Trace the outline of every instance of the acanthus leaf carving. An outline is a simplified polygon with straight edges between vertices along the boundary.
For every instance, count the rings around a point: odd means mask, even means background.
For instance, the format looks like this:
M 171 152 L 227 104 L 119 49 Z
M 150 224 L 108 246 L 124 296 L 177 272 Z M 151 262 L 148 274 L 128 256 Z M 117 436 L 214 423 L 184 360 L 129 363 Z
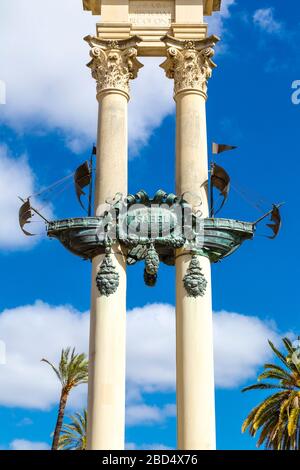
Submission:
M 129 99 L 129 81 L 137 77 L 139 69 L 144 66 L 137 59 L 137 50 L 136 46 L 140 39 L 136 37 L 130 38 L 127 40 L 116 40 L 112 41 L 104 40 L 88 36 L 85 40 L 90 44 L 91 48 L 90 54 L 92 59 L 87 66 L 91 68 L 93 78 L 97 81 L 97 96 L 99 97 L 105 90 L 114 89 L 123 92 Z
M 188 41 L 178 40 L 169 36 L 162 38 L 165 43 L 167 48 L 167 59 L 160 65 L 165 71 L 167 77 L 174 80 L 174 91 L 175 97 L 178 92 L 190 89 L 196 90 L 203 94 L 206 99 L 207 95 L 207 85 L 208 79 L 212 76 L 212 72 L 216 65 L 213 61 L 214 51 L 213 47 L 219 38 L 213 36 L 204 40 L 199 40 L 195 41 L 189 40 Z

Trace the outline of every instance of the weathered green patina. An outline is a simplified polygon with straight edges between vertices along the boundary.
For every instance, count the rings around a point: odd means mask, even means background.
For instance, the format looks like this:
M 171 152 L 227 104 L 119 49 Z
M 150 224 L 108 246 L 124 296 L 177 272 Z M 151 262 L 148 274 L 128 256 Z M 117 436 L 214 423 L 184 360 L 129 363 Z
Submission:
M 119 285 L 119 275 L 113 263 L 111 256 L 111 249 L 106 247 L 106 253 L 98 272 L 96 278 L 96 282 L 98 289 L 101 294 L 105 296 L 109 296 L 113 294 L 117 289 Z
M 183 279 L 184 285 L 186 290 L 189 297 L 194 297 L 194 298 L 205 295 L 207 284 L 207 280 L 206 280 L 201 268 L 198 257 L 195 255 L 193 255 L 188 269 L 186 274 Z
M 192 255 L 200 255 L 208 257 L 213 262 L 217 262 L 230 255 L 239 248 L 244 241 L 252 239 L 255 231 L 255 224 L 227 219 L 205 218 L 193 213 L 191 207 L 184 199 L 173 194 L 169 194 L 159 190 L 152 199 L 143 191 L 125 198 L 117 197 L 110 203 L 110 208 L 100 217 L 94 217 L 74 218 L 50 222 L 46 230 L 49 237 L 56 238 L 71 252 L 85 259 L 91 259 L 100 254 L 104 254 L 107 247 L 117 241 L 123 247 L 127 257 L 127 264 L 132 265 L 141 260 L 145 260 L 145 270 L 144 277 L 146 284 L 152 286 L 156 283 L 159 261 L 172 266 L 175 262 L 176 250 L 181 248 Z M 105 273 L 97 275 L 102 287 L 105 283 Z M 186 286 L 190 285 L 187 277 Z
M 203 219 L 203 234 L 199 235 L 197 242 L 192 246 L 187 246 L 189 251 L 209 257 L 212 262 L 217 262 L 230 255 L 239 248 L 245 240 L 249 240 L 253 238 L 255 228 L 252 223 L 238 221 L 230 219 Z M 101 223 L 101 217 L 86 217 L 84 218 L 74 218 L 66 219 L 50 222 L 47 229 L 47 233 L 50 238 L 56 238 L 72 253 L 84 259 L 91 259 L 97 255 L 105 253 L 105 243 L 97 238 L 97 231 Z M 174 265 L 175 256 L 175 250 L 184 246 L 185 242 L 179 237 L 175 238 L 171 236 L 155 239 L 155 246 L 161 261 L 169 265 Z M 150 240 L 147 238 L 133 239 L 120 240 L 129 248 L 127 262 L 130 265 L 145 258 Z

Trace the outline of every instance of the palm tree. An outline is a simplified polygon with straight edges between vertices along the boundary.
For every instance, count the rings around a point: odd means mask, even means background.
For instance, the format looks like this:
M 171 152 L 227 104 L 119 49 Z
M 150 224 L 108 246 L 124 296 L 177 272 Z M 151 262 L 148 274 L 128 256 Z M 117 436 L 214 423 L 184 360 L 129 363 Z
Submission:
M 86 450 L 87 434 L 87 411 L 88 410 L 84 409 L 83 414 L 77 413 L 74 415 L 70 416 L 71 423 L 63 426 L 59 441 L 59 450 Z
M 81 384 L 87 383 L 88 377 L 88 361 L 85 354 L 75 354 L 75 348 L 71 351 L 70 347 L 62 350 L 59 364 L 57 369 L 52 363 L 45 359 L 41 360 L 50 365 L 61 383 L 61 392 L 57 420 L 54 433 L 52 445 L 52 450 L 58 450 L 59 438 L 62 426 L 67 400 L 71 390 Z
M 294 347 L 289 338 L 282 338 L 286 351 L 283 355 L 269 340 L 269 345 L 282 364 L 281 365 L 269 364 L 264 364 L 264 371 L 258 377 L 256 384 L 245 388 L 243 392 L 251 390 L 276 390 L 276 392 L 268 397 L 252 410 L 243 424 L 242 429 L 242 433 L 248 429 L 251 436 L 255 436 L 260 430 L 260 435 L 257 444 L 257 448 L 264 444 L 266 449 L 279 450 L 300 450 L 300 371 L 299 348 Z

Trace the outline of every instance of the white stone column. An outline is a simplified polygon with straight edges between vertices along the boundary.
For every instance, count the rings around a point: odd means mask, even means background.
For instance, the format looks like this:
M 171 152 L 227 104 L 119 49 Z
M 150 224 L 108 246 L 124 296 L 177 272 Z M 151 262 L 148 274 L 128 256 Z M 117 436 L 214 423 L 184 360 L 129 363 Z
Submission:
M 96 276 L 104 256 L 98 256 L 93 259 L 92 278 L 92 294 L 90 324 L 88 405 L 88 450 L 124 450 L 125 413 L 125 347 L 126 325 L 126 258 L 119 245 L 115 244 L 112 248 L 111 258 L 119 276 L 119 285 L 116 292 L 108 296 L 100 294 L 95 282 Z M 118 193 L 127 194 L 128 135 L 127 124 L 127 106 L 129 98 L 129 80 L 135 78 L 141 65 L 136 59 L 138 38 L 112 42 L 90 37 L 85 38 L 92 48 L 91 53 L 92 61 L 88 64 L 97 83 L 97 97 L 99 104 L 95 201 L 95 214 L 101 215 L 106 200 L 111 199 Z
M 184 287 L 183 280 L 191 260 L 190 248 L 177 251 L 176 260 L 176 357 L 177 379 L 177 430 L 178 448 L 182 450 L 214 450 L 216 445 L 215 424 L 214 378 L 211 279 L 210 260 L 199 251 L 197 257 L 207 282 L 206 290 L 197 297 L 190 297 Z M 199 209 L 199 200 L 202 204 L 200 209 L 204 218 L 209 216 L 207 188 L 208 172 L 206 117 L 207 81 L 215 65 L 212 61 L 213 47 L 218 38 L 212 37 L 199 41 L 181 41 L 168 37 L 163 38 L 167 48 L 167 59 L 162 65 L 168 77 L 174 79 L 174 98 L 176 102 L 176 192 L 180 195 L 185 194 L 185 198 L 193 205 L 195 211 Z

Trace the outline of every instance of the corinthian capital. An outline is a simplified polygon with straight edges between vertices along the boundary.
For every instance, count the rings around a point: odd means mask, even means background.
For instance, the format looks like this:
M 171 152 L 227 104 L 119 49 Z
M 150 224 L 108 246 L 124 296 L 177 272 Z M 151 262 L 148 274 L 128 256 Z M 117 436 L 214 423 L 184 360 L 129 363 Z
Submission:
M 203 40 L 184 40 L 176 39 L 167 35 L 161 39 L 165 43 L 167 50 L 167 59 L 160 65 L 165 71 L 168 78 L 174 79 L 174 95 L 187 90 L 195 90 L 202 94 L 207 98 L 207 80 L 212 76 L 212 71 L 216 66 L 212 59 L 214 55 L 214 46 L 220 39 L 216 36 L 211 36 Z
M 122 93 L 129 99 L 129 81 L 137 77 L 138 71 L 143 66 L 137 59 L 137 44 L 142 40 L 136 36 L 123 40 L 106 40 L 91 36 L 87 36 L 85 39 L 91 47 L 90 55 L 92 59 L 88 64 L 92 71 L 92 75 L 95 79 L 97 83 L 97 98 L 99 98 L 103 92 L 113 89 Z

